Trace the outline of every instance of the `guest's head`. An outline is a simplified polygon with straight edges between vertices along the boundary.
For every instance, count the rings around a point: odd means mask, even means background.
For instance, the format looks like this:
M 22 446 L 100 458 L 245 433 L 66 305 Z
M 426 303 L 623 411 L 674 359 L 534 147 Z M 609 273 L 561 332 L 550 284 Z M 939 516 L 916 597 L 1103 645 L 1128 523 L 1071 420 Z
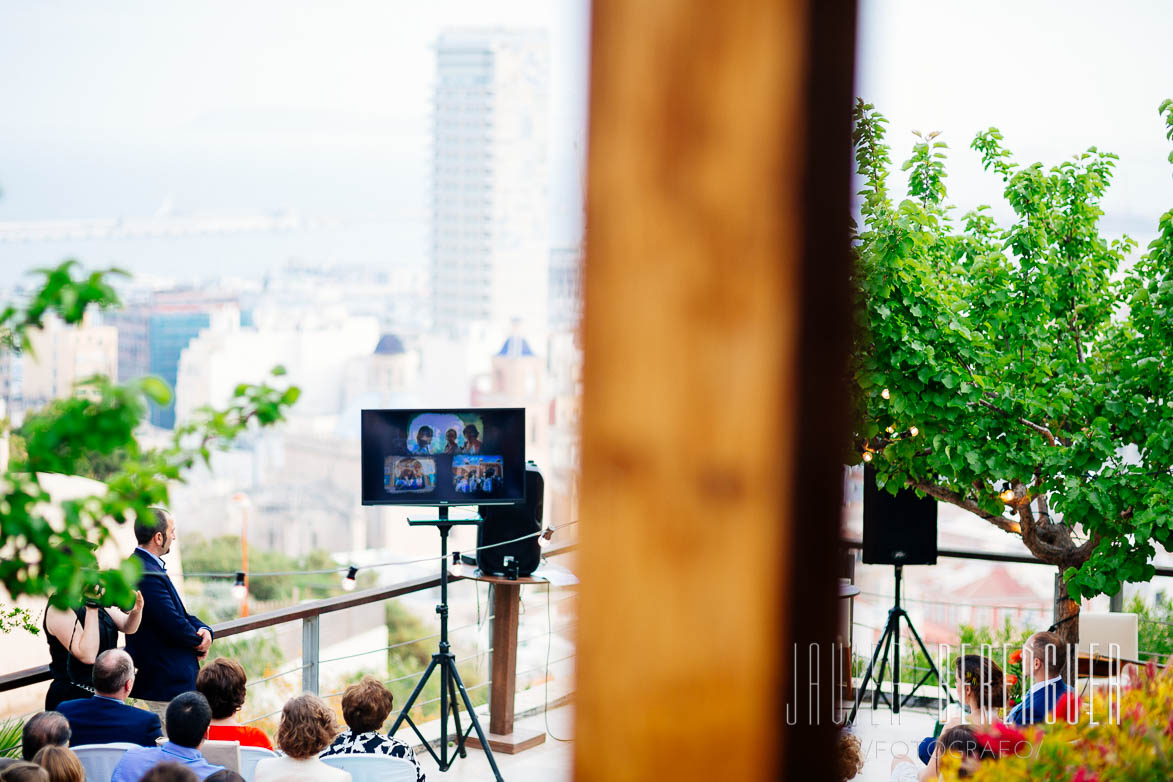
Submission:
M 960 655 L 956 660 L 957 690 L 960 701 L 970 707 L 987 710 L 1001 708 L 1003 704 L 1004 677 L 1002 669 L 990 659 L 974 654 Z
M 967 778 L 973 774 L 981 760 L 993 757 L 993 753 L 978 737 L 972 725 L 968 724 L 958 724 L 944 730 L 936 743 L 937 752 L 942 755 L 951 753 L 960 756 L 961 763 L 959 778 Z
M 165 714 L 165 722 L 167 738 L 174 743 L 187 748 L 198 748 L 202 742 L 212 719 L 210 706 L 204 695 L 193 690 L 176 696 L 168 705 Z
M 24 761 L 17 761 L 4 769 L 0 774 L 0 782 L 50 782 L 49 774 L 45 769 L 35 763 Z
M 37 714 L 28 720 L 23 727 L 22 736 L 22 755 L 24 760 L 31 761 L 35 754 L 43 747 L 49 745 L 68 746 L 71 736 L 71 730 L 68 722 L 64 715 L 56 711 L 45 711 Z
M 93 668 L 93 684 L 97 694 L 125 701 L 133 687 L 135 670 L 133 661 L 128 653 L 120 649 L 110 649 L 99 654 Z
M 1045 681 L 1062 675 L 1067 661 L 1067 644 L 1055 633 L 1045 631 L 1036 633 L 1029 637 L 1023 646 L 1022 667 L 1024 674 L 1037 682 Z
M 199 782 L 199 778 L 192 770 L 177 762 L 163 762 L 154 766 L 141 778 L 140 782 Z
M 864 765 L 861 742 L 858 737 L 848 730 L 840 730 L 839 739 L 834 762 L 834 779 L 846 782 L 859 774 Z
M 344 720 L 354 734 L 378 731 L 383 726 L 393 707 L 393 695 L 379 680 L 371 676 L 365 676 L 361 681 L 345 689 L 342 699 L 342 711 Z
M 245 782 L 244 778 L 239 774 L 229 769 L 222 769 L 205 778 L 204 782 Z
M 151 514 L 143 518 L 136 518 L 134 526 L 135 535 L 139 546 L 159 556 L 169 553 L 172 544 L 176 539 L 174 522 L 169 512 L 163 508 L 151 508 Z
M 331 743 L 338 734 L 338 728 L 333 713 L 323 701 L 315 695 L 305 694 L 288 700 L 284 707 L 277 734 L 277 745 L 287 755 L 296 759 L 304 759 L 315 757 Z
M 206 697 L 211 709 L 212 719 L 223 720 L 232 717 L 245 703 L 247 677 L 241 665 L 234 660 L 223 658 L 218 658 L 200 668 L 196 681 L 196 689 Z
M 50 782 L 48 772 L 38 764 L 27 761 L 16 761 L 0 771 L 0 782 Z
M 54 745 L 49 745 L 44 747 L 34 756 L 33 761 L 45 769 L 49 776 L 51 782 L 85 782 L 86 776 L 84 769 L 78 757 L 71 749 Z

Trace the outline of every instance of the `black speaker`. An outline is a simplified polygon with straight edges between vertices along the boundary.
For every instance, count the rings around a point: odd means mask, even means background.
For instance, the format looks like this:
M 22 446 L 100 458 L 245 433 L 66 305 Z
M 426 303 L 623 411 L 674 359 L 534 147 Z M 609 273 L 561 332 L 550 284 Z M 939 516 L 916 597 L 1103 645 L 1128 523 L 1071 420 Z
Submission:
M 485 574 L 503 576 L 513 573 L 512 565 L 516 565 L 516 576 L 530 576 L 540 563 L 540 547 L 537 536 L 504 545 L 496 545 L 485 550 L 481 547 L 515 539 L 542 531 L 544 482 L 543 476 L 534 462 L 530 461 L 526 464 L 525 484 L 526 499 L 524 503 L 513 505 L 492 505 L 480 506 L 479 513 L 484 522 L 478 526 L 477 543 L 477 566 Z
M 895 496 L 877 488 L 874 469 L 865 465 L 864 477 L 863 548 L 862 561 L 867 564 L 931 565 L 937 562 L 937 501 L 928 495 L 920 499 L 912 489 L 902 489 Z

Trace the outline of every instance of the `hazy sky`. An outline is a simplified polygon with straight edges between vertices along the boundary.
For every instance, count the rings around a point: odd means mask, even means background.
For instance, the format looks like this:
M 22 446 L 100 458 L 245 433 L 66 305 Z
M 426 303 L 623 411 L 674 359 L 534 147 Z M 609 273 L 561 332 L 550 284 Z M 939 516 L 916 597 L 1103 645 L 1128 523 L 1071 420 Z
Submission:
M 92 3 L 0 1 L 0 220 L 151 215 L 166 203 L 178 211 L 258 213 L 284 209 L 363 222 L 362 230 L 346 236 L 180 240 L 173 248 L 149 241 L 80 245 L 0 245 L 0 283 L 13 271 L 78 252 L 93 266 L 113 262 L 164 273 L 174 258 L 208 273 L 266 268 L 301 247 L 313 259 L 344 246 L 336 260 L 366 262 L 426 259 L 430 102 L 434 77 L 433 41 L 444 25 L 536 26 L 548 29 L 550 46 L 552 241 L 572 241 L 578 234 L 587 95 L 589 0 L 440 0 L 420 4 L 394 0 L 280 0 Z M 861 0 L 861 36 L 857 93 L 888 115 L 896 165 L 908 155 L 914 129 L 942 131 L 950 147 L 950 197 L 963 208 L 1000 201 L 1001 183 L 983 171 L 969 145 L 977 130 L 998 125 L 1018 159 L 1053 164 L 1095 144 L 1122 156 L 1106 204 L 1106 228 L 1148 241 L 1160 214 L 1173 206 L 1173 173 L 1157 105 L 1173 92 L 1173 8 L 1161 2 Z
M 1155 235 L 1158 216 L 1173 206 L 1173 166 L 1166 160 L 1173 144 L 1167 141 L 1157 107 L 1164 98 L 1173 96 L 1173 4 L 1124 0 L 1113 3 L 1064 0 L 987 0 L 966 3 L 919 0 L 861 0 L 861 38 L 857 93 L 888 117 L 895 164 L 905 161 L 914 140 L 910 130 L 941 131 L 950 148 L 949 193 L 960 207 L 1000 201 L 1001 182 L 983 171 L 969 144 L 979 130 L 996 125 L 1019 161 L 1053 165 L 1093 145 L 1120 155 L 1116 176 L 1105 202 L 1105 226 L 1147 240 Z
M 92 3 L 0 0 L 0 220 L 152 215 L 165 203 L 182 212 L 261 213 L 283 210 L 380 222 L 391 233 L 379 242 L 399 245 L 394 254 L 414 257 L 425 253 L 430 157 L 430 104 L 434 80 L 433 44 L 441 28 L 452 25 L 545 27 L 550 45 L 550 158 L 555 242 L 575 234 L 581 209 L 581 164 L 585 133 L 589 7 L 586 0 L 437 0 L 421 3 L 398 0 L 279 0 Z M 73 248 L 0 245 L 0 266 L 27 264 L 36 256 Z M 121 251 L 137 258 L 139 246 L 128 242 Z

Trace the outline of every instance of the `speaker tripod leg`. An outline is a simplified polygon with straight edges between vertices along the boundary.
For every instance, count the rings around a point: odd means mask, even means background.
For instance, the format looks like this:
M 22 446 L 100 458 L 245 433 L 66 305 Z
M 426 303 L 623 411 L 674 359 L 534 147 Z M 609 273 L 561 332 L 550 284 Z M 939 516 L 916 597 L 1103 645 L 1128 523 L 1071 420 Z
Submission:
M 938 683 L 938 687 L 944 689 L 949 703 L 954 703 L 953 695 L 947 686 L 945 686 L 940 671 L 926 645 L 920 636 L 907 613 L 901 609 L 901 614 L 912 635 L 928 662 L 929 672 L 926 676 L 925 680 L 931 675 L 936 676 Z M 906 700 L 911 698 L 915 689 L 919 688 L 919 682 L 908 695 Z
M 872 678 L 873 671 L 882 649 L 886 648 L 886 643 L 890 630 L 890 623 L 886 627 L 876 647 L 870 660 L 859 688 L 857 689 L 852 709 L 848 719 L 848 723 L 853 723 L 856 717 L 859 708 L 868 686 L 869 682 Z
M 882 684 L 887 668 L 888 660 L 894 638 L 899 631 L 896 609 L 890 609 L 884 636 L 881 641 L 883 645 L 883 654 L 881 658 L 880 667 L 875 679 L 875 687 L 873 693 L 873 710 L 878 708 L 880 699 L 884 697 L 882 691 Z

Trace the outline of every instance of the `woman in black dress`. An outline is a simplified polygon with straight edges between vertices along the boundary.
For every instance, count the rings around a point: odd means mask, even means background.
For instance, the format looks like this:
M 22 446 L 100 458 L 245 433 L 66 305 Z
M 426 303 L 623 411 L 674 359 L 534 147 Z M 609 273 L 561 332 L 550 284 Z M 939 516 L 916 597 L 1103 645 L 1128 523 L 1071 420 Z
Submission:
M 115 607 L 103 608 L 91 603 L 85 607 L 72 610 L 59 609 L 51 606 L 46 609 L 44 623 L 51 659 L 49 667 L 53 680 L 46 695 L 45 710 L 53 710 L 64 701 L 91 697 L 94 693 L 92 686 L 92 667 L 100 652 L 117 647 L 119 631 L 129 635 L 137 631 L 142 618 L 143 600 L 141 593 L 136 592 L 135 604 L 129 614 Z

